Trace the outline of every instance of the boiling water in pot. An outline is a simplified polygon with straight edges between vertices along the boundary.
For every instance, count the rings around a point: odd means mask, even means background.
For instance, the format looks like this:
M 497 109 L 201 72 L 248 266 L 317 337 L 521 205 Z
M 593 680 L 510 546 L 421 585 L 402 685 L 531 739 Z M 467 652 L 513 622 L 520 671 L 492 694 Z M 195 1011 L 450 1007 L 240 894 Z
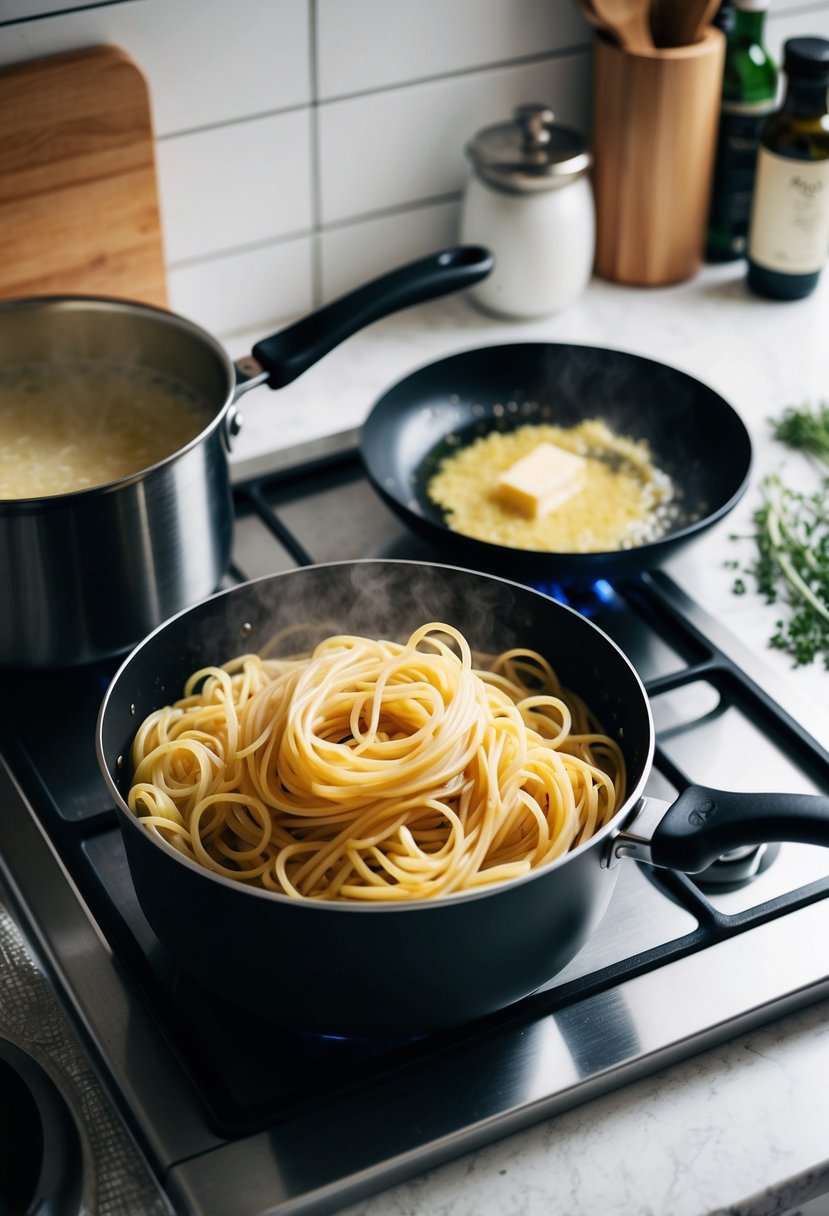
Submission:
M 37 498 L 65 494 L 112 482 L 145 470 L 185 446 L 202 431 L 211 418 L 212 408 L 189 385 L 149 367 L 96 360 L 18 365 L 0 370 L 0 500 Z

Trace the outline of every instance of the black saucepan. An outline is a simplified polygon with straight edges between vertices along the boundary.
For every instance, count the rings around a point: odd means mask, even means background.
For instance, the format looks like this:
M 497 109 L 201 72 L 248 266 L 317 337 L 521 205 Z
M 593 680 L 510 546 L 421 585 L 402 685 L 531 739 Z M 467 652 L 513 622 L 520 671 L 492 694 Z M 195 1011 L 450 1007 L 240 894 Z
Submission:
M 686 373 L 653 360 L 617 350 L 565 344 L 513 343 L 465 351 L 420 368 L 385 392 L 370 413 L 362 431 L 361 446 L 368 477 L 381 498 L 413 529 L 450 560 L 470 567 L 535 582 L 553 579 L 590 582 L 597 577 L 624 575 L 652 567 L 730 512 L 748 486 L 752 455 L 749 433 L 733 407 L 712 389 Z M 443 459 L 491 430 L 511 430 L 525 424 L 552 423 L 570 427 L 590 418 L 602 418 L 617 434 L 649 442 L 656 464 L 669 474 L 678 492 L 678 513 L 662 539 L 616 552 L 576 553 L 523 550 L 476 540 L 449 530 L 443 510 L 429 498 L 428 483 Z
M 799 840 L 829 845 L 829 798 L 800 795 L 738 795 L 691 786 L 670 806 L 642 796 L 655 745 L 648 697 L 630 661 L 611 640 L 583 616 L 540 593 L 493 576 L 424 563 L 370 560 L 308 567 L 245 584 L 206 600 L 162 625 L 132 652 L 115 677 L 100 708 L 97 736 L 98 761 L 117 806 L 136 896 L 148 920 L 176 962 L 207 989 L 274 1022 L 321 1032 L 397 1035 L 459 1024 L 507 1006 L 546 982 L 574 956 L 598 925 L 613 891 L 617 862 L 626 855 L 689 871 L 700 871 L 729 849 L 765 840 Z M 206 664 L 222 662 L 243 651 L 262 649 L 283 626 L 307 625 L 311 641 L 340 629 L 377 637 L 401 638 L 430 619 L 460 627 L 475 649 L 493 652 L 518 643 L 546 654 L 565 685 L 581 694 L 624 749 L 628 773 L 627 798 L 615 817 L 594 838 L 546 868 L 490 888 L 419 903 L 367 906 L 294 899 L 257 890 L 212 874 L 152 837 L 125 806 L 131 740 L 145 714 L 179 696 L 185 677 Z

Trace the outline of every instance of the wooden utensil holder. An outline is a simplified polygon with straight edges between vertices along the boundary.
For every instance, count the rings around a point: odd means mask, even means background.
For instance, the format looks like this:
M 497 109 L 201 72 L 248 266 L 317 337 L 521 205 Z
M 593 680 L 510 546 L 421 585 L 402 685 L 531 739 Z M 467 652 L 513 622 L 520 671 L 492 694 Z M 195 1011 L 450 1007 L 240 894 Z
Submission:
M 597 34 L 593 61 L 593 144 L 597 231 L 596 273 L 603 278 L 632 285 L 654 286 L 683 281 L 696 273 L 702 262 L 721 99 L 725 46 L 725 37 L 719 29 L 710 28 L 702 40 L 691 45 L 631 53 Z

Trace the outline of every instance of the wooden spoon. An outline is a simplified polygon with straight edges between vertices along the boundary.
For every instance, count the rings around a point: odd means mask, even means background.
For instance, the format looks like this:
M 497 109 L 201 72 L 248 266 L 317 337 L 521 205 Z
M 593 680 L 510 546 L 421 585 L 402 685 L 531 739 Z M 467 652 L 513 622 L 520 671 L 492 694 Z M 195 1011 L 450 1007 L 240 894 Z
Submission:
M 592 10 L 598 24 L 614 37 L 626 49 L 634 52 L 654 48 L 649 19 L 650 0 L 589 0 L 589 6 Z M 582 6 L 584 12 L 585 7 L 584 2 Z
M 592 0 L 578 0 L 578 6 L 582 14 L 590 25 L 603 30 L 606 28 L 603 21 L 601 21 L 594 10 Z
M 654 43 L 659 47 L 682 46 L 690 45 L 701 40 L 719 8 L 722 0 L 652 0 L 650 21 Z

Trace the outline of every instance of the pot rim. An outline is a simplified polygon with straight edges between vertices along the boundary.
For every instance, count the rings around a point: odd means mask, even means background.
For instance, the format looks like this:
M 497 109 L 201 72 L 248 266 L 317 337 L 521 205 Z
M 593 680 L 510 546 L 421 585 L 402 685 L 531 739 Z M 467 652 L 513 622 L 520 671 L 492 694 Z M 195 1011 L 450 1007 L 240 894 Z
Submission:
M 519 876 L 471 890 L 455 892 L 431 899 L 357 903 L 319 900 L 312 897 L 293 897 L 225 877 L 187 857 L 157 835 L 149 833 L 129 808 L 110 770 L 103 749 L 103 724 L 112 693 L 135 655 L 175 622 L 198 608 L 198 604 L 183 609 L 158 626 L 130 651 L 113 676 L 102 700 L 96 724 L 96 752 L 99 766 L 122 823 L 146 837 L 148 842 L 202 878 L 214 881 L 229 891 L 298 909 L 327 913 L 342 913 L 366 915 L 403 914 L 464 904 L 533 882 L 563 867 L 569 861 L 601 845 L 612 836 L 634 815 L 651 771 L 655 748 L 655 731 L 650 701 L 642 680 L 629 658 L 617 643 L 593 622 L 569 606 L 536 589 L 514 580 L 460 566 L 403 559 L 365 558 L 326 562 L 265 575 L 219 591 L 199 602 L 201 604 L 231 596 L 240 589 L 280 579 L 306 569 L 328 569 L 369 565 L 408 566 L 455 571 L 487 581 L 494 581 L 515 587 L 522 593 L 538 597 L 558 611 L 574 615 L 606 645 L 612 648 L 627 667 L 640 693 L 642 709 L 647 718 L 648 750 L 641 763 L 641 773 L 634 787 L 627 791 L 623 802 L 612 818 L 587 840 L 548 863 Z
M 183 446 L 142 469 L 114 480 L 59 494 L 19 498 L 0 498 L 0 516 L 52 510 L 116 492 L 141 482 L 161 469 L 170 465 L 201 445 L 219 426 L 236 397 L 236 372 L 234 364 L 224 347 L 211 333 L 188 318 L 171 310 L 128 298 L 78 294 L 34 295 L 0 302 L 0 324 L 5 313 L 38 309 L 51 311 L 86 309 L 92 312 L 110 312 L 152 316 L 188 334 L 211 349 L 224 371 L 228 388 L 224 400 L 200 432 Z

